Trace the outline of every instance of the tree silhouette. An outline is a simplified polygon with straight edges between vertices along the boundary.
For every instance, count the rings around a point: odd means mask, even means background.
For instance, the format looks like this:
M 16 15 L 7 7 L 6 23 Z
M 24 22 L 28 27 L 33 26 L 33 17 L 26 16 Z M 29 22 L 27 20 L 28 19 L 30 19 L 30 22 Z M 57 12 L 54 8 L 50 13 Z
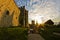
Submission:
M 45 24 L 53 25 L 54 23 L 51 19 L 47 21 L 46 20 Z

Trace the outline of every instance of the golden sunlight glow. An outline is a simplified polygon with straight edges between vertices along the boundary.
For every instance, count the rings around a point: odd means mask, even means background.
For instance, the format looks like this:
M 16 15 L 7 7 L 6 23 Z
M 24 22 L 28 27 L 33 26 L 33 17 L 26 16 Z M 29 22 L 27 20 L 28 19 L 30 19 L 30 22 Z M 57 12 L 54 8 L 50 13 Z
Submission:
M 41 18 L 37 16 L 35 19 L 35 23 L 37 20 L 38 24 L 40 24 L 42 23 L 42 19 Z
M 34 18 L 36 24 L 37 21 L 38 24 L 42 24 L 42 16 L 36 15 Z

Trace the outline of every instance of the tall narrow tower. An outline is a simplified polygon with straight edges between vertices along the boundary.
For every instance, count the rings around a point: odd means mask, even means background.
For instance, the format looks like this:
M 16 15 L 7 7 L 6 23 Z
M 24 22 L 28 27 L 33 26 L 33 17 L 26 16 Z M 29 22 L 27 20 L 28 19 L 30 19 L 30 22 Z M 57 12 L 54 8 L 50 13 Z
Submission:
M 25 8 L 25 6 L 21 6 L 23 7 L 20 7 L 20 11 L 21 11 L 19 18 L 19 23 L 22 25 L 20 26 L 26 27 L 26 26 L 28 23 L 28 12 Z

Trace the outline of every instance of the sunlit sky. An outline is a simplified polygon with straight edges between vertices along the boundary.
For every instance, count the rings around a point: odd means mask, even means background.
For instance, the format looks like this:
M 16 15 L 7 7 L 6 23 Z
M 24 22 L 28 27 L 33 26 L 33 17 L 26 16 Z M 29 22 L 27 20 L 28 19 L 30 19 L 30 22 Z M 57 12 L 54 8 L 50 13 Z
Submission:
M 42 22 L 44 21 L 44 22 L 50 19 L 51 19 L 55 22 L 60 22 L 60 0 L 15 0 L 15 1 L 19 7 L 22 6 L 24 6 L 25 5 L 27 10 L 29 10 L 28 16 L 30 17 L 28 18 L 30 23 L 31 20 L 34 20 Z

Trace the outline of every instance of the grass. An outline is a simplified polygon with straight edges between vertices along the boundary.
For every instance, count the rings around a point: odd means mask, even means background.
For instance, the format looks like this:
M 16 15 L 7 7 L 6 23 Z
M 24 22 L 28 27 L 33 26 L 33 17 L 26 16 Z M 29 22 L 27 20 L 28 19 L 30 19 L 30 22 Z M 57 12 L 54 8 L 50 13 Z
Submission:
M 58 35 L 53 34 L 53 32 L 55 32 L 60 33 L 60 28 L 54 28 L 56 27 L 50 28 L 46 28 L 48 27 L 42 29 L 45 29 L 43 30 L 39 29 L 39 32 L 42 37 L 46 40 L 60 40 L 60 36 Z
M 26 32 L 29 31 L 25 28 L 0 28 L 0 40 L 27 40 L 28 33 Z

